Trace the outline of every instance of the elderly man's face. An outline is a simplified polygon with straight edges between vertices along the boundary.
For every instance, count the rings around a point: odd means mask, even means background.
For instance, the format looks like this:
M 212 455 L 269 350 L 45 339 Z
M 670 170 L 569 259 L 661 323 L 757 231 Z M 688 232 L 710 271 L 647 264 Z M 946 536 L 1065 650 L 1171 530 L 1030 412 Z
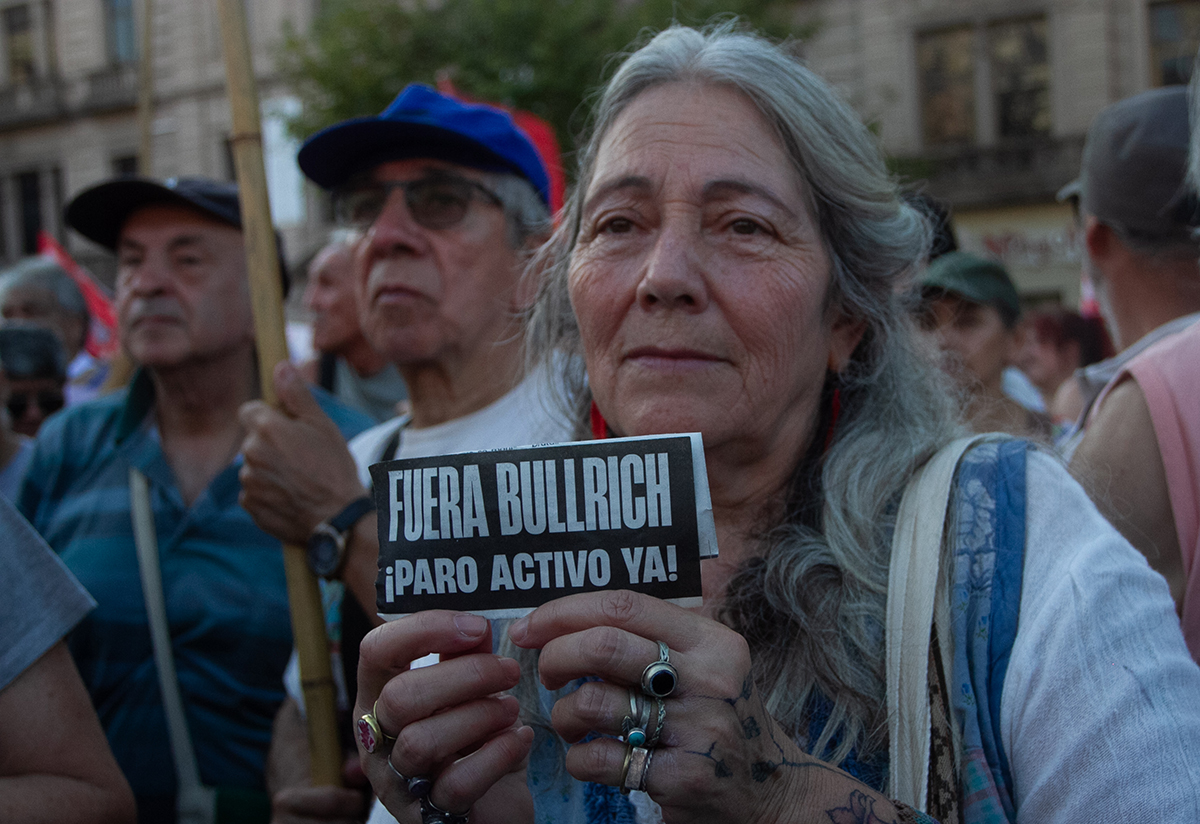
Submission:
M 401 190 L 395 189 L 357 247 L 356 270 L 359 280 L 359 306 L 362 331 L 375 348 L 398 365 L 439 364 L 453 366 L 510 336 L 514 307 L 514 288 L 520 272 L 520 254 L 509 244 L 504 210 L 482 196 L 472 198 L 462 220 L 446 228 L 430 229 L 415 222 Z M 455 175 L 487 186 L 483 175 L 475 170 L 439 161 L 416 159 L 382 163 L 371 174 L 376 182 L 408 182 L 434 175 Z
M 347 246 L 339 246 L 320 253 L 311 266 L 303 298 L 304 305 L 312 314 L 312 344 L 318 352 L 338 352 L 359 338 L 360 334 L 352 251 Z
M 827 369 L 844 365 L 861 334 L 860 327 L 839 320 L 826 306 L 831 264 L 816 222 L 807 206 L 806 189 L 771 128 L 748 98 L 733 90 L 675 83 L 644 92 L 620 115 L 602 144 L 583 207 L 580 233 L 571 263 L 568 286 L 583 338 L 590 384 L 600 409 L 620 435 L 701 430 L 707 450 L 728 446 L 735 457 L 755 461 L 763 452 L 797 458 L 810 438 Z
M 134 361 L 152 368 L 167 368 L 218 359 L 253 346 L 253 327 L 241 231 L 191 209 L 173 205 L 157 205 L 138 210 L 124 223 L 118 243 L 118 272 L 116 296 L 120 340 Z

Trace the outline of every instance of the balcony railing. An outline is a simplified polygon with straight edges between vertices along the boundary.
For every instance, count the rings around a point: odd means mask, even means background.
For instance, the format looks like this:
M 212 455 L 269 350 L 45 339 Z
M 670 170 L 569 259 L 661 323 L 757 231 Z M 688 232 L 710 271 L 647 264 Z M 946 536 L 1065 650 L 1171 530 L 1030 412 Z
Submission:
M 62 117 L 66 112 L 66 105 L 62 85 L 58 80 L 39 79 L 30 82 L 0 88 L 0 131 L 35 125 Z
M 89 113 L 134 107 L 137 103 L 138 85 L 138 73 L 136 64 L 114 66 L 92 74 L 88 77 L 86 94 L 81 101 L 81 108 Z
M 928 193 L 958 207 L 965 207 L 1051 200 L 1059 189 L 1079 174 L 1083 136 L 1064 138 L 1041 137 L 1008 142 L 995 146 L 937 147 L 918 156 L 892 159 L 893 168 L 904 177 L 926 181 Z

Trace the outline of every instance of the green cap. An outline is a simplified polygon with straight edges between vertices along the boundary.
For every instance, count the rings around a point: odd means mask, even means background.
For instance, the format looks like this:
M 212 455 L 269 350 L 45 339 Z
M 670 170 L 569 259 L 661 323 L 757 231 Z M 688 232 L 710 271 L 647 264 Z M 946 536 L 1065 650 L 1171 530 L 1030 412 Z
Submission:
M 1000 314 L 1006 326 L 1011 327 L 1020 315 L 1019 296 L 1005 268 L 997 262 L 965 252 L 957 251 L 942 255 L 931 262 L 921 277 L 922 295 L 937 291 L 952 293 L 970 301 L 995 308 Z

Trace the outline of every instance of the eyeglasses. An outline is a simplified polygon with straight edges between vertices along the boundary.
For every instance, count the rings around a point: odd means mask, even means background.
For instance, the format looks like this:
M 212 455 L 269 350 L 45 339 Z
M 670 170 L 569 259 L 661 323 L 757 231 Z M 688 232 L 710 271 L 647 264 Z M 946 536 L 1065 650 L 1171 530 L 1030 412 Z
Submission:
M 51 390 L 44 390 L 36 393 L 24 394 L 11 394 L 6 407 L 13 419 L 23 419 L 31 404 L 35 403 L 42 414 L 47 416 L 61 409 L 64 405 L 64 396 L 62 392 Z
M 495 206 L 503 206 L 502 202 L 496 194 L 477 182 L 460 177 L 446 176 L 433 176 L 410 181 L 359 181 L 335 192 L 333 199 L 336 220 L 343 226 L 366 230 L 380 215 L 393 191 L 402 189 L 408 210 L 417 224 L 429 230 L 442 230 L 451 228 L 463 220 L 473 199 L 478 196 Z

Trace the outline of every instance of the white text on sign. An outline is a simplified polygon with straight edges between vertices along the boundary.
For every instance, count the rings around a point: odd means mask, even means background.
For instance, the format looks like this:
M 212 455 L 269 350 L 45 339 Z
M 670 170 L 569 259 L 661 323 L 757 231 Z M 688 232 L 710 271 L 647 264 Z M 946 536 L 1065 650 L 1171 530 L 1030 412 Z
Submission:
M 476 463 L 462 467 L 446 466 L 388 471 L 389 541 L 421 541 L 488 537 L 495 526 L 502 535 L 580 532 L 671 526 L 671 498 L 668 453 L 574 459 L 503 462 L 494 465 L 499 524 L 488 524 L 480 469 Z M 563 495 L 560 501 L 558 479 L 561 471 Z

